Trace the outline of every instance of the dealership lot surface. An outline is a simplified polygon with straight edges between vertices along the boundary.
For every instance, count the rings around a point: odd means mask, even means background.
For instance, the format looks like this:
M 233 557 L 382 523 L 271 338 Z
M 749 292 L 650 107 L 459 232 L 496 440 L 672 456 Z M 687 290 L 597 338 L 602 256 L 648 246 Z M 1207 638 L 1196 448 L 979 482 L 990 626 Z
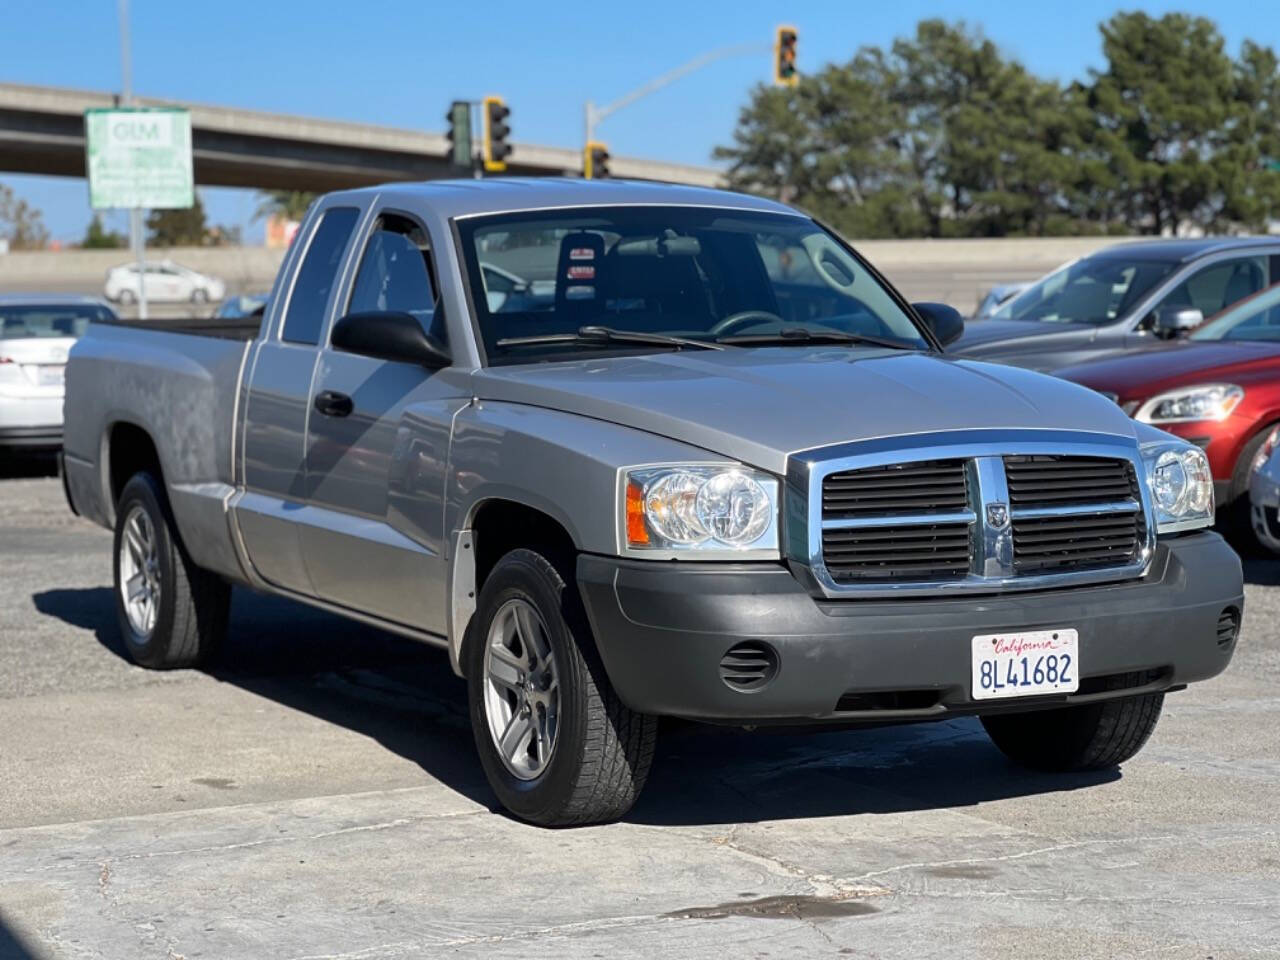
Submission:
M 116 636 L 110 586 L 110 535 L 67 514 L 56 478 L 0 479 L 0 957 L 222 958 L 593 957 L 1252 957 L 1280 953 L 1280 562 L 1249 562 L 1244 639 L 1227 675 L 1170 698 L 1153 742 L 1120 773 L 1059 779 L 1011 769 L 973 721 L 816 735 L 754 734 L 674 724 L 665 727 L 656 770 L 639 805 L 623 824 L 567 831 L 539 831 L 495 813 L 469 738 L 463 692 L 441 653 L 289 603 L 238 593 L 227 656 L 210 672 L 149 673 L 126 663 Z

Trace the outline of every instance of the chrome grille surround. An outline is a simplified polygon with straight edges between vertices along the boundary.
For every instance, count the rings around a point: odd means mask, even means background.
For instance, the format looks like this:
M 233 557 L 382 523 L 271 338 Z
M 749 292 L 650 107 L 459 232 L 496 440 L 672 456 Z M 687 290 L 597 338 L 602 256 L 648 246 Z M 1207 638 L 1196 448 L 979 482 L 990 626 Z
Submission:
M 887 438 L 823 447 L 789 456 L 784 505 L 784 542 L 788 559 L 807 568 L 820 593 L 830 598 L 931 596 L 1035 590 L 1132 579 L 1144 575 L 1154 555 L 1156 535 L 1143 462 L 1133 437 L 1085 432 L 1023 429 L 956 431 Z M 943 522 L 970 523 L 972 545 L 968 572 L 962 576 L 925 580 L 837 580 L 825 565 L 822 548 L 823 531 Z M 967 509 L 940 514 L 866 516 L 844 519 L 823 519 L 823 481 L 831 474 L 871 467 L 957 458 L 967 460 L 969 500 Z M 1014 564 L 1014 520 L 1110 512 L 1140 514 L 1137 559 L 1125 564 L 1041 573 L 1017 573 Z M 1103 504 L 1016 507 L 1011 503 L 1003 457 L 1021 455 L 1050 455 L 1128 460 L 1137 479 L 1137 499 L 1130 497 Z M 999 517 L 1003 505 L 1007 522 L 994 526 L 987 517 Z

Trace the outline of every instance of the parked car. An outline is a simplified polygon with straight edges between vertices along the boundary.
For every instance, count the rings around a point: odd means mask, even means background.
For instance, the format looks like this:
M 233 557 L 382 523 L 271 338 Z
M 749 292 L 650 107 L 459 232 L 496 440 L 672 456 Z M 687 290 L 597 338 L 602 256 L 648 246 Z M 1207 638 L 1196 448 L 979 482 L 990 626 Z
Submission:
M 985 320 L 995 314 L 998 308 L 1029 287 L 1031 283 L 1021 282 L 996 285 L 988 290 L 980 299 L 972 319 L 979 320 Z
M 241 295 L 226 298 L 219 306 L 213 317 L 217 319 L 240 319 L 261 316 L 264 311 L 267 299 L 266 295 Z
M 93 298 L 59 295 L 0 295 L 0 449 L 31 451 L 56 450 L 62 443 L 63 421 L 64 370 L 70 349 L 92 321 L 112 321 L 116 317 L 106 305 Z
M 1061 267 L 1000 307 L 990 320 L 972 325 L 950 351 L 956 355 L 1003 362 L 1048 372 L 1120 351 L 1143 348 L 1156 339 L 1171 339 L 1190 331 L 1209 317 L 1280 280 L 1280 237 L 1209 238 L 1140 241 L 1115 245 Z
M 1227 309 L 1180 340 L 1057 371 L 1059 375 L 1112 396 L 1127 414 L 1193 442 L 1207 452 L 1214 479 L 1218 509 L 1234 505 L 1249 489 L 1251 464 L 1273 425 L 1280 421 L 1280 283 Z
M 1259 542 L 1274 552 L 1280 553 L 1280 426 L 1270 432 L 1254 458 L 1252 469 L 1250 492 L 1252 526 Z
M 125 651 L 140 664 L 163 669 L 202 662 L 225 631 L 231 583 L 293 598 L 442 647 L 466 686 L 480 764 L 502 805 L 535 824 L 575 824 L 619 818 L 634 803 L 652 762 L 659 715 L 741 725 L 889 723 L 978 715 L 995 744 L 1018 763 L 1042 770 L 1108 769 L 1136 754 L 1156 724 L 1165 692 L 1220 673 L 1232 657 L 1244 602 L 1239 558 L 1214 531 L 1209 462 L 1198 447 L 1133 420 L 1093 390 L 1023 370 L 946 358 L 941 349 L 964 329 L 959 313 L 941 304 L 909 305 L 840 238 L 803 214 L 767 199 L 648 182 L 490 179 L 347 190 L 318 199 L 286 256 L 262 324 L 226 329 L 224 338 L 145 326 L 93 326 L 70 360 L 65 475 L 72 509 L 113 530 L 114 599 Z M 488 300 L 480 257 L 500 237 L 522 249 L 522 277 L 555 284 L 550 309 Z
M 141 274 L 137 263 L 124 264 L 108 271 L 104 287 L 104 294 L 108 300 L 125 306 L 135 304 L 140 298 L 144 281 L 147 300 L 151 302 L 176 302 L 207 303 L 220 300 L 227 294 L 222 280 L 196 271 L 165 259 L 159 262 L 145 262 Z

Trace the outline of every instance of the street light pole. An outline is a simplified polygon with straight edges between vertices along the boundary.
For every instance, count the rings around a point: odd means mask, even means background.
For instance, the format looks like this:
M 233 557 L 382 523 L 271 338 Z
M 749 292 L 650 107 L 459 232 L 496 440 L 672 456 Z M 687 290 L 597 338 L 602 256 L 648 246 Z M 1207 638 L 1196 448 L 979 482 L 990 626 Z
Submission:
M 770 45 L 750 44 L 742 44 L 721 48 L 705 53 L 659 76 L 603 107 L 598 107 L 589 99 L 584 106 L 584 146 L 594 141 L 596 125 L 615 112 L 670 84 L 686 75 L 717 61 L 731 57 L 760 53 L 771 49 Z
M 130 210 L 130 242 L 135 259 L 138 279 L 138 295 L 139 317 L 145 321 L 148 317 L 148 310 L 146 290 L 145 255 L 145 240 L 143 232 L 142 209 L 135 207 Z M 132 76 L 128 0 L 118 0 L 121 52 L 122 86 L 122 101 L 124 106 L 134 106 Z

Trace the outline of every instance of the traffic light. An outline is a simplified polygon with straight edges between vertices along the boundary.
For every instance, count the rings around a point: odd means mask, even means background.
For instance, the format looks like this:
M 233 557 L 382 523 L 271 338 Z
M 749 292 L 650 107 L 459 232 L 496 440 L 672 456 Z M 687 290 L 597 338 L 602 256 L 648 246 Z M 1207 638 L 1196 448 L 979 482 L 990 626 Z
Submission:
M 450 143 L 448 155 L 450 162 L 456 166 L 469 169 L 472 165 L 473 151 L 471 128 L 471 103 L 467 101 L 453 101 L 446 116 L 449 126 L 447 137 Z
M 511 129 L 506 121 L 511 112 L 501 97 L 489 96 L 482 101 L 483 123 L 483 165 L 486 172 L 501 172 L 506 170 L 506 158 L 512 153 L 512 146 L 506 141 Z
M 796 50 L 798 34 L 795 28 L 790 26 L 779 26 L 776 31 L 774 80 L 777 85 L 794 86 L 798 81 Z
M 584 156 L 583 175 L 585 179 L 604 179 L 610 176 L 608 165 L 610 155 L 605 144 L 597 141 L 589 141 L 584 148 Z

